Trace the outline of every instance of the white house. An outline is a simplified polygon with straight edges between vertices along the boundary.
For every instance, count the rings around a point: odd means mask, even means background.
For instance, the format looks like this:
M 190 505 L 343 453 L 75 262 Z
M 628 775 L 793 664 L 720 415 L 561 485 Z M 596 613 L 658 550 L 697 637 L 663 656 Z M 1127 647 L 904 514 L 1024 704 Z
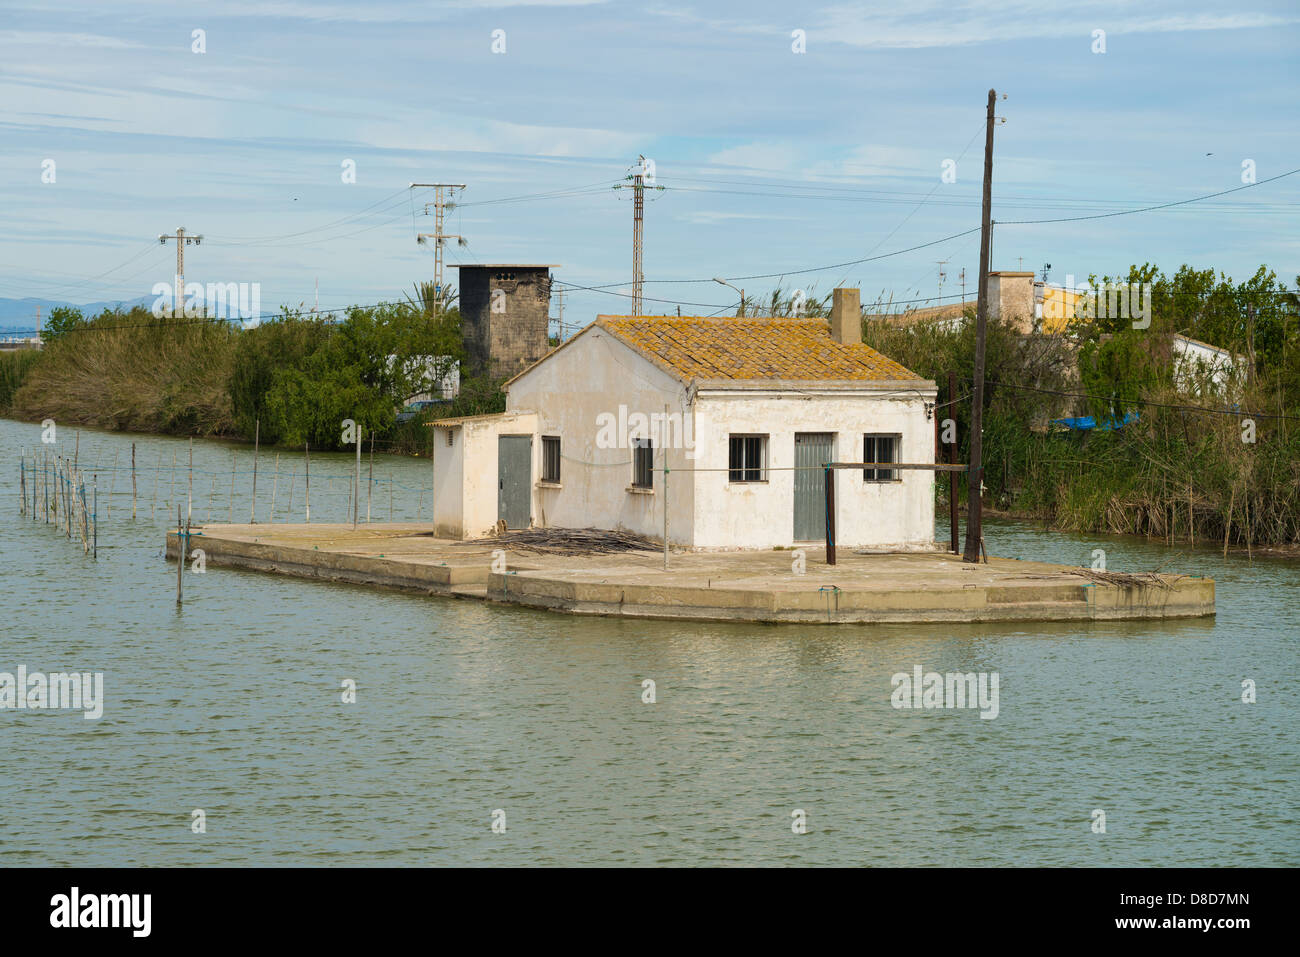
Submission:
M 1249 358 L 1180 334 L 1171 336 L 1174 384 L 1186 394 L 1206 396 L 1215 395 L 1231 399 L 1238 396 L 1247 377 Z
M 833 318 L 716 318 L 603 316 L 507 383 L 505 414 L 434 421 L 434 516 L 436 533 L 453 538 L 482 537 L 503 519 L 508 527 L 590 527 L 627 530 L 662 540 L 667 508 L 667 537 L 674 546 L 698 549 L 764 549 L 825 541 L 826 517 L 826 462 L 934 463 L 936 386 L 862 343 L 858 289 L 836 289 Z M 835 470 L 834 514 L 837 546 L 934 549 L 933 471 L 844 469 Z

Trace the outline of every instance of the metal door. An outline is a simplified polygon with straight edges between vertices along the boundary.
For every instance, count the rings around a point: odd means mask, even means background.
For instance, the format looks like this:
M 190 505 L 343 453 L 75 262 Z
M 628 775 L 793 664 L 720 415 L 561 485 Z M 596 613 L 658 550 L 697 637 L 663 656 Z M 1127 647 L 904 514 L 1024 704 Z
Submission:
M 832 461 L 833 433 L 796 433 L 794 438 L 795 448 L 794 498 L 794 541 L 799 542 L 810 542 L 824 540 L 826 533 L 826 513 L 825 474 L 821 466 Z
M 531 516 L 531 487 L 532 437 L 503 435 L 498 437 L 498 519 L 504 519 L 508 529 L 525 529 L 529 527 Z

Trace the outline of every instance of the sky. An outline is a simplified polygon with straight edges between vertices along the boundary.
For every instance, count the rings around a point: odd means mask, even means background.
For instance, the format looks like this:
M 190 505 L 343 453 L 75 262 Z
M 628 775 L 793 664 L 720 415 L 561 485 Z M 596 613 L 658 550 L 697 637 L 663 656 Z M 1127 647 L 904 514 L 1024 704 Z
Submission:
M 0 296 L 93 301 L 141 297 L 175 273 L 175 249 L 157 238 L 182 226 L 205 239 L 186 253 L 187 281 L 259 283 L 263 313 L 289 303 L 332 309 L 399 298 L 433 273 L 433 252 L 415 238 L 433 230 L 432 190 L 408 188 L 413 181 L 466 183 L 445 226 L 468 243 L 447 247 L 447 262 L 556 263 L 568 333 L 603 314 L 629 312 L 633 213 L 627 178 L 644 154 L 655 171 L 645 210 L 645 312 L 733 311 L 739 295 L 712 276 L 761 296 L 777 285 L 820 296 L 838 284 L 924 306 L 961 297 L 960 272 L 975 295 L 986 94 L 998 90 L 994 151 L 992 269 L 1050 270 L 1052 281 L 1125 272 L 1130 264 L 1212 267 L 1241 281 L 1265 263 L 1292 285 L 1300 269 L 1300 174 L 1262 182 L 1300 167 L 1300 127 L 1295 114 L 1300 66 L 1300 6 L 1292 2 L 980 3 L 611 2 L 556 0 L 157 2 L 150 0 L 3 0 L 0 26 Z M 1256 185 L 1211 200 L 1131 215 L 1037 224 L 1017 221 L 1082 217 L 1184 200 L 1241 187 L 1253 168 Z

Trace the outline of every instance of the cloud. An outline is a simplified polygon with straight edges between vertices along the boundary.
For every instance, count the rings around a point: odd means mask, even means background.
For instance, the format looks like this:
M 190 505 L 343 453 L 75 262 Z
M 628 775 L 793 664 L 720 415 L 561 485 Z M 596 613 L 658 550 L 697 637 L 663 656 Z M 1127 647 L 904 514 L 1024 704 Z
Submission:
M 1130 16 L 1125 5 L 1106 3 L 1057 10 L 1019 2 L 964 4 L 930 2 L 910 5 L 848 4 L 827 7 L 809 32 L 810 49 L 815 43 L 840 43 L 858 47 L 907 49 L 963 46 L 1002 41 L 1074 37 L 1089 40 L 1093 29 L 1104 29 L 1108 35 L 1271 28 L 1300 22 L 1300 18 L 1258 13 L 1176 13 Z

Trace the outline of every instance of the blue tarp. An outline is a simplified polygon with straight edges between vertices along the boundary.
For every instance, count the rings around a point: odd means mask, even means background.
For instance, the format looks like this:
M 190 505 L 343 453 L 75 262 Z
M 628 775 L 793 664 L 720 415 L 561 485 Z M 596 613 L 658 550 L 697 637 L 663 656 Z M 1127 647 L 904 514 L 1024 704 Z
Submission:
M 1107 431 L 1118 429 L 1139 419 L 1139 413 L 1135 411 L 1129 411 L 1120 422 L 1112 418 L 1105 420 L 1099 424 L 1093 416 L 1056 419 L 1051 423 L 1071 430 L 1088 431 L 1086 430 Z

